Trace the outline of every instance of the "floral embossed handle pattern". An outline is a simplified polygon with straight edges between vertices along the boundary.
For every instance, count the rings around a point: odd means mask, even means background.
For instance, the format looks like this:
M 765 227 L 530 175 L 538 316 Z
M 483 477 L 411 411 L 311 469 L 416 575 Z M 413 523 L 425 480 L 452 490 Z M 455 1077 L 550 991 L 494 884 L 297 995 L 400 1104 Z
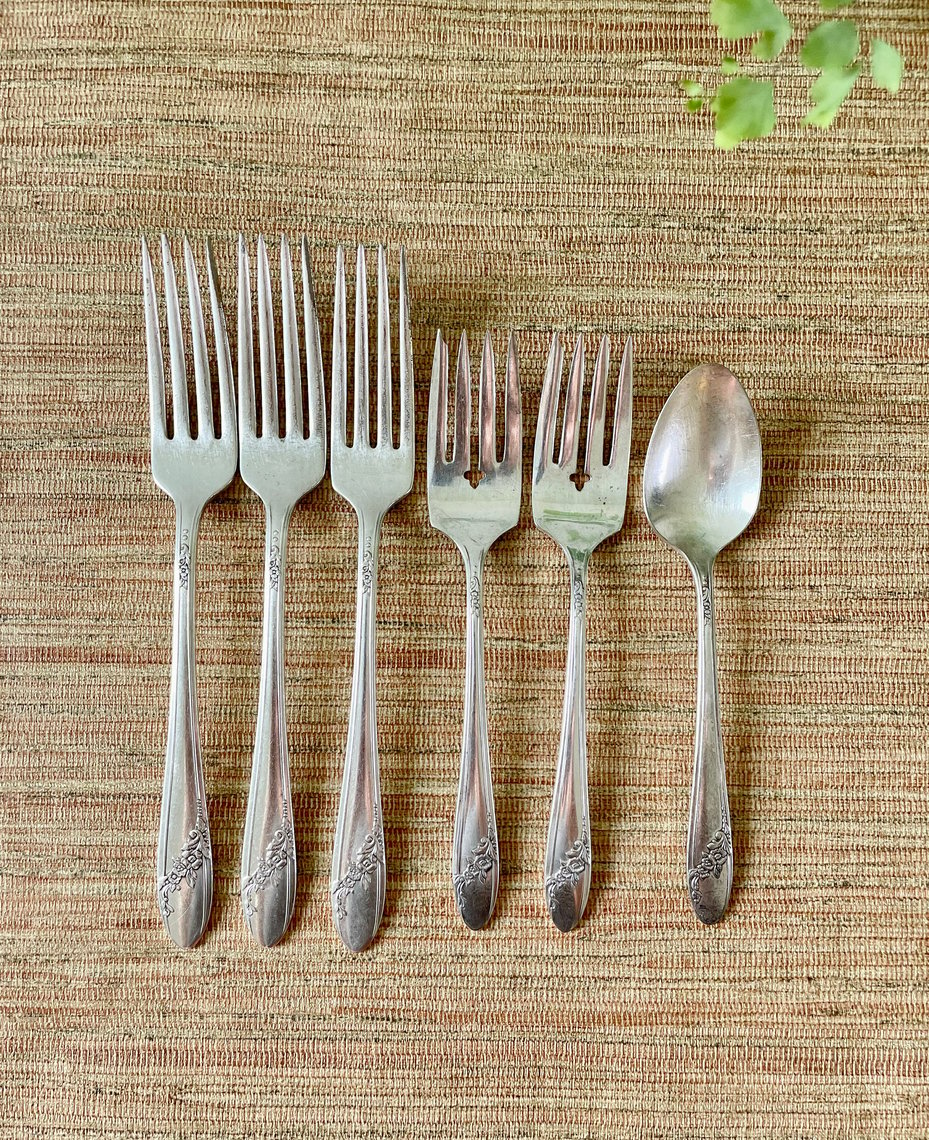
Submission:
M 733 873 L 732 837 L 718 700 L 712 567 L 711 563 L 701 567 L 692 565 L 697 597 L 698 651 L 697 710 L 694 764 L 687 843 L 687 888 L 695 914 L 705 925 L 715 923 L 722 917 L 730 897 Z
M 167 932 L 178 947 L 192 947 L 203 935 L 211 911 L 213 878 L 212 854 L 205 796 L 197 711 L 195 641 L 196 550 L 199 514 L 178 503 L 175 551 L 172 665 L 167 746 L 156 869 L 158 907 Z

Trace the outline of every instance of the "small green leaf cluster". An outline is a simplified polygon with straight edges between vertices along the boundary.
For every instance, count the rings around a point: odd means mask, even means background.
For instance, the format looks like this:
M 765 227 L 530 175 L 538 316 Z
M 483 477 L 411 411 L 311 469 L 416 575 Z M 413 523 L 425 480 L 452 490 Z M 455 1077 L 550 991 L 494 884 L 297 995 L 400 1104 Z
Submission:
M 864 69 L 858 25 L 849 18 L 826 18 L 810 31 L 799 51 L 800 62 L 811 71 L 819 73 L 810 88 L 811 109 L 802 121 L 806 126 L 829 127 Z M 739 74 L 740 63 L 733 55 L 723 55 L 720 68 L 724 81 L 718 86 L 709 104 L 714 117 L 716 146 L 728 151 L 746 140 L 767 136 L 773 131 L 776 121 L 773 82 Z M 750 53 L 756 60 L 768 62 L 777 58 L 793 37 L 793 26 L 775 0 L 711 0 L 710 17 L 721 38 L 729 41 L 752 40 Z M 899 51 L 880 38 L 870 40 L 867 60 L 873 84 L 894 95 L 899 89 L 903 74 L 903 60 Z M 688 112 L 700 112 L 709 98 L 702 85 L 691 79 L 681 83 Z M 849 7 L 855 0 L 820 0 L 823 12 Z

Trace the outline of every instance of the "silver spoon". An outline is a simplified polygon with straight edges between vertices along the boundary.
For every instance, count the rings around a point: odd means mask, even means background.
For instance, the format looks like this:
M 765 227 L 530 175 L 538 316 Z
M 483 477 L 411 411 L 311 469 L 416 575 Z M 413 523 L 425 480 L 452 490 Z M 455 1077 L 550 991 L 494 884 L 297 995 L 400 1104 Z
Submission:
M 718 703 L 712 573 L 716 555 L 745 529 L 757 510 L 761 483 L 761 438 L 749 399 L 734 375 L 719 364 L 697 366 L 679 382 L 664 405 L 653 430 L 644 465 L 643 490 L 645 513 L 653 529 L 686 559 L 695 579 L 698 605 L 698 662 L 695 755 L 687 843 L 687 884 L 694 911 L 701 921 L 709 925 L 721 919 L 729 900 L 733 870 L 732 839 Z

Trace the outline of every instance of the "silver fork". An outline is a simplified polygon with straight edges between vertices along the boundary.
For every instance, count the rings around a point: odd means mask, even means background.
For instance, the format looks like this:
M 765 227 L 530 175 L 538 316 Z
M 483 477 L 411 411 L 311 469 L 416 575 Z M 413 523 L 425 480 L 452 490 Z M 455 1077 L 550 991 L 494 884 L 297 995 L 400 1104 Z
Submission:
M 151 422 L 151 455 L 154 480 L 173 500 L 177 511 L 174 568 L 172 665 L 166 759 L 157 858 L 157 901 L 167 932 L 177 945 L 187 949 L 200 939 L 208 921 L 212 900 L 212 857 L 199 734 L 196 686 L 195 629 L 196 552 L 199 522 L 205 504 L 232 481 L 238 463 L 231 360 L 212 252 L 208 243 L 205 252 L 217 365 L 220 420 L 218 436 L 214 428 L 209 356 L 197 272 L 189 242 L 183 242 L 196 396 L 197 436 L 191 435 L 184 344 L 175 272 L 168 241 L 162 234 L 161 243 L 172 390 L 173 428 L 170 437 L 167 431 L 164 364 L 154 276 L 148 246 L 142 238 L 142 266 Z
M 453 456 L 447 461 L 448 350 L 440 331 L 437 335 L 429 403 L 427 479 L 430 522 L 454 541 L 464 560 L 467 594 L 465 705 L 459 783 L 452 854 L 452 878 L 459 914 L 474 931 L 486 925 L 494 909 L 499 883 L 499 854 L 490 765 L 484 680 L 484 649 L 482 607 L 483 572 L 486 555 L 493 543 L 518 522 L 521 493 L 522 426 L 516 339 L 510 335 L 507 360 L 504 444 L 502 459 L 497 461 L 495 360 L 489 332 L 485 337 L 480 372 L 478 442 L 480 480 L 474 487 L 468 477 L 471 470 L 471 368 L 466 335 L 462 333 L 457 360 Z
M 563 548 L 570 568 L 571 600 L 565 691 L 560 744 L 545 859 L 545 892 L 550 913 L 557 928 L 569 932 L 581 919 L 588 899 L 591 873 L 591 851 L 586 746 L 585 632 L 588 564 L 594 548 L 622 527 L 626 502 L 632 414 L 632 342 L 627 339 L 621 363 L 609 462 L 604 460 L 604 429 L 610 342 L 608 336 L 602 339 L 595 364 L 583 471 L 586 481 L 577 476 L 584 370 L 584 338 L 578 337 L 571 365 L 565 402 L 560 453 L 556 463 L 553 458 L 556 419 L 559 407 L 563 359 L 561 342 L 557 333 L 552 342 L 541 398 L 535 446 L 532 501 L 534 522 Z
M 264 238 L 258 238 L 257 285 L 261 387 L 261 431 L 256 426 L 252 313 L 249 258 L 244 238 L 240 236 L 238 263 L 239 440 L 241 476 L 264 503 L 266 523 L 262 655 L 257 725 L 242 855 L 240 890 L 245 922 L 260 945 L 272 946 L 282 937 L 293 915 L 297 875 L 287 734 L 284 671 L 284 594 L 288 528 L 295 503 L 322 480 L 326 459 L 326 428 L 320 339 L 307 240 L 301 244 L 304 321 L 307 369 L 308 433 L 305 439 L 299 340 L 291 256 L 286 237 L 281 239 L 281 300 L 284 371 L 285 430 L 280 434 L 274 320 L 269 261 Z
M 342 941 L 352 952 L 362 950 L 373 940 L 382 917 L 386 885 L 386 868 L 379 780 L 376 713 L 375 628 L 378 548 L 382 521 L 387 510 L 412 489 L 414 469 L 413 382 L 405 251 L 400 253 L 399 318 L 400 418 L 398 447 L 393 446 L 390 329 L 386 256 L 383 246 L 378 251 L 377 354 L 377 437 L 375 445 L 369 440 L 369 387 L 368 318 L 364 248 L 358 247 L 356 270 L 354 421 L 352 446 L 346 442 L 347 349 L 345 268 L 342 248 L 338 249 L 333 324 L 331 476 L 333 488 L 355 508 L 358 521 L 358 550 L 354 660 L 347 744 L 331 874 L 331 890 L 334 920 Z

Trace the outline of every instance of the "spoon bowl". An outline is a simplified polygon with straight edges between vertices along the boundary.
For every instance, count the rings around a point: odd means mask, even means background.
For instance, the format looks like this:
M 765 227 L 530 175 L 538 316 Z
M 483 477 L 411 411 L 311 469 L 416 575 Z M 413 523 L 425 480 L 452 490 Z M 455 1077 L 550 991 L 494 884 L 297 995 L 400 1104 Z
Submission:
M 687 887 L 696 916 L 706 925 L 720 920 L 728 904 L 733 876 L 732 838 L 718 702 L 712 572 L 716 555 L 745 529 L 756 512 L 761 490 L 761 442 L 757 422 L 747 396 L 733 373 L 718 364 L 694 367 L 676 386 L 659 415 L 648 447 L 643 474 L 643 495 L 646 514 L 653 529 L 687 560 L 697 588 L 698 667 L 695 749 L 687 844 Z

